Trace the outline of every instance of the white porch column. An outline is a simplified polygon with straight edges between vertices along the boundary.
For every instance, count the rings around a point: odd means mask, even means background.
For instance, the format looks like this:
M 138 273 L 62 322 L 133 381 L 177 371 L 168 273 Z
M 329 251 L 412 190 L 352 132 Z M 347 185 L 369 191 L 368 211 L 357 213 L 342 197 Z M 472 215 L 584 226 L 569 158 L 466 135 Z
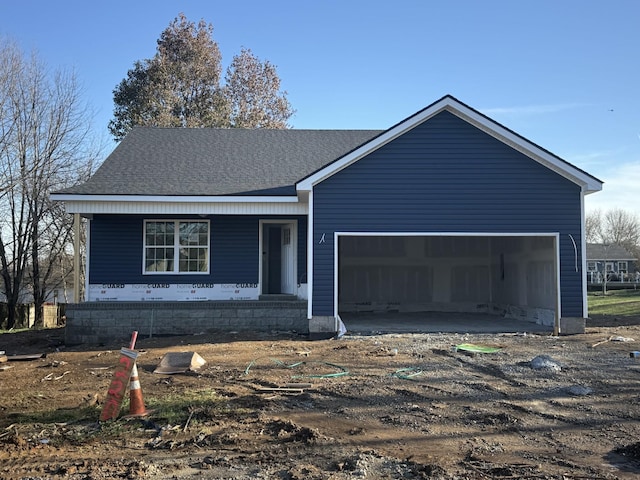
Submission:
M 80 213 L 74 213 L 74 279 L 73 281 L 74 303 L 80 303 L 80 264 L 81 266 L 80 257 Z

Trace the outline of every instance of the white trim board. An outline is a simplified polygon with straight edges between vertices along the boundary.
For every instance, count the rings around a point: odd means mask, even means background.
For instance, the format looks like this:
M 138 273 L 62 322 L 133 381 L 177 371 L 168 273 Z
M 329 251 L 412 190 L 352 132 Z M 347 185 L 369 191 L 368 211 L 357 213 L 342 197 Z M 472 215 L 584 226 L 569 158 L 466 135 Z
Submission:
M 245 196 L 241 195 L 217 196 L 196 195 L 192 196 L 186 195 L 181 196 L 149 195 L 104 195 L 51 193 L 51 199 L 56 201 L 115 202 L 121 202 L 134 203 L 138 202 L 155 203 L 259 203 L 297 203 L 298 199 L 296 195 L 288 196 Z
M 313 315 L 313 276 L 314 240 L 314 230 L 313 223 L 314 217 L 313 208 L 314 200 L 313 191 L 310 191 L 308 197 L 308 214 L 307 219 L 308 223 L 307 234 L 307 280 L 308 290 L 307 317 L 310 321 Z

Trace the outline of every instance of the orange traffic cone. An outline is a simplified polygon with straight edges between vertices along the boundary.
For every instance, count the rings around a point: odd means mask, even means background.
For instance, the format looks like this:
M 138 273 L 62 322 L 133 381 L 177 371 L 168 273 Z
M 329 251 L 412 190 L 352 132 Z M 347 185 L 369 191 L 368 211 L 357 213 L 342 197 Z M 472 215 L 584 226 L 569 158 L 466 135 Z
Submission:
M 134 363 L 131 373 L 130 384 L 130 404 L 129 415 L 134 416 L 143 416 L 149 413 L 145 407 L 136 364 Z

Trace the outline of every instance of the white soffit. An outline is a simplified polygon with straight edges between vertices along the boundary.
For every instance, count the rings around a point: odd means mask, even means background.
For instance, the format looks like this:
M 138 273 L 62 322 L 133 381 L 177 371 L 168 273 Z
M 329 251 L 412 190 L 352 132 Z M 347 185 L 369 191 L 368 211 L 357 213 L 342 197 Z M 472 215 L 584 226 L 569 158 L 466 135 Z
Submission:
M 274 214 L 299 215 L 306 215 L 308 211 L 308 204 L 298 202 L 297 197 L 172 197 L 158 197 L 91 195 L 51 194 L 52 200 L 64 202 L 67 213 L 95 214 L 193 214 L 266 215 Z
M 532 143 L 485 116 L 465 105 L 450 96 L 447 96 L 396 125 L 377 137 L 350 153 L 306 178 L 296 185 L 298 191 L 310 191 L 312 187 L 398 137 L 444 110 L 448 111 L 478 128 L 578 185 L 587 193 L 596 192 L 602 190 L 602 182 L 583 171 L 567 163 L 558 157 Z

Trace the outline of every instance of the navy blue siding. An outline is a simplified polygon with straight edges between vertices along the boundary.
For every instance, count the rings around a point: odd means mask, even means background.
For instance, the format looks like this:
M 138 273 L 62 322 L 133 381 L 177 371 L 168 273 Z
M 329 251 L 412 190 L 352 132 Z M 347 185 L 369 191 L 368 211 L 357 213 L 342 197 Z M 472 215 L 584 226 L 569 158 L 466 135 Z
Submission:
M 258 242 L 259 238 L 259 224 L 257 219 L 244 217 L 218 216 L 211 219 L 211 240 L 212 244 L 211 265 L 211 282 L 216 283 L 259 283 L 259 260 L 260 250 Z
M 298 284 L 308 283 L 307 272 L 307 243 L 308 221 L 308 216 L 298 217 L 298 248 L 297 255 L 298 267 L 297 265 L 298 273 Z
M 211 221 L 211 263 L 209 275 L 142 275 L 143 235 L 144 219 L 161 218 L 202 220 L 202 217 L 167 216 L 109 215 L 95 215 L 91 223 L 89 280 L 91 284 L 110 283 L 136 284 L 153 282 L 174 283 L 200 282 L 205 283 L 258 283 L 259 263 L 259 220 L 278 218 L 271 216 L 229 216 L 221 215 L 205 217 Z M 298 219 L 298 277 L 306 280 L 306 268 L 307 216 L 287 216 L 286 219 Z
M 581 248 L 581 216 L 580 187 L 448 112 L 443 112 L 434 117 L 314 187 L 314 212 L 313 315 L 333 315 L 334 235 L 335 231 L 419 232 L 560 232 L 562 316 L 582 316 L 582 287 L 581 272 L 575 270 L 575 252 L 569 233 Z M 319 243 L 324 234 L 325 243 Z

